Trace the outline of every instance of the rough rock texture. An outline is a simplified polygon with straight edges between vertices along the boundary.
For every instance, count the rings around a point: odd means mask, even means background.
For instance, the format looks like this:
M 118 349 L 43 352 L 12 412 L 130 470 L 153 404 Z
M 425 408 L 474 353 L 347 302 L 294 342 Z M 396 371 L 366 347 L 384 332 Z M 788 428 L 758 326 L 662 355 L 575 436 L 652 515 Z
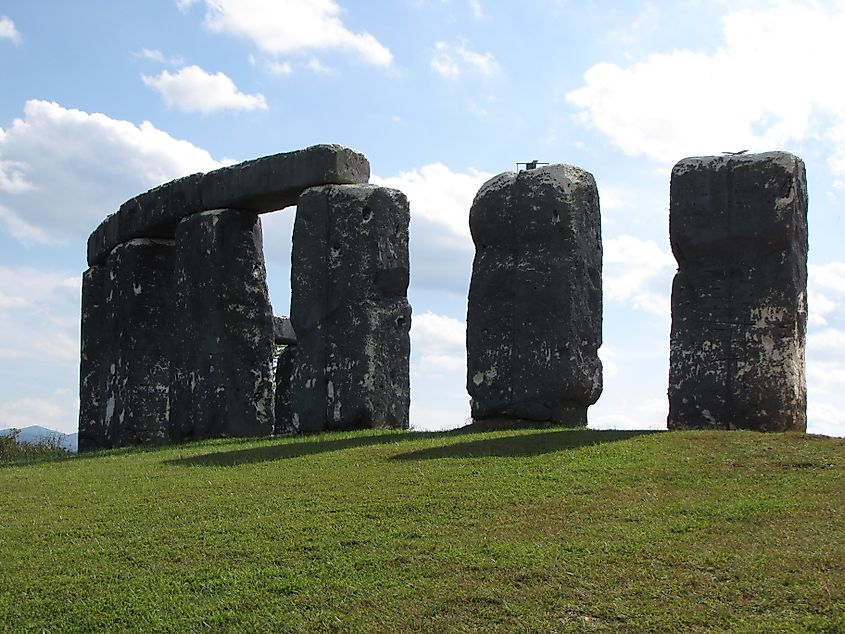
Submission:
M 176 239 L 173 346 L 173 369 L 171 381 L 171 438 L 176 441 L 214 437 L 269 435 L 273 430 L 273 399 L 271 366 L 273 347 L 273 317 L 267 290 L 260 219 L 255 213 L 228 209 L 203 212 L 184 219 L 176 229 Z
M 296 345 L 296 336 L 289 318 L 285 316 L 273 316 L 274 343 L 278 345 Z
M 112 447 L 105 419 L 106 394 L 108 382 L 112 340 L 110 334 L 112 323 L 107 301 L 110 287 L 110 281 L 107 266 L 100 265 L 89 268 L 83 275 L 82 280 L 81 351 L 80 352 L 80 401 L 78 447 L 79 452 Z
M 543 421 L 568 426 L 587 425 L 587 407 L 597 401 L 602 389 L 602 369 L 597 351 L 601 344 L 602 303 L 601 294 L 602 251 L 598 192 L 592 174 L 571 165 L 552 165 L 538 169 L 498 175 L 485 183 L 476 195 L 470 213 L 470 228 L 476 249 L 469 295 L 467 319 L 467 382 L 473 420 Z
M 116 213 L 109 215 L 91 235 L 88 241 L 88 266 L 102 263 L 114 247 L 133 238 L 173 238 L 176 226 L 182 218 L 199 211 L 229 208 L 235 208 L 260 213 L 272 211 L 296 204 L 296 199 L 308 187 L 329 183 L 366 183 L 370 175 L 369 161 L 360 153 L 339 145 L 317 145 L 301 150 L 268 156 L 201 174 L 196 174 L 172 181 L 126 201 Z
M 804 354 L 807 310 L 807 195 L 804 162 L 789 153 L 774 152 L 754 155 L 689 158 L 679 162 L 672 171 L 670 199 L 670 233 L 673 252 L 680 266 L 673 282 L 668 425 L 670 429 L 739 428 L 767 431 L 806 430 L 806 398 Z
M 291 285 L 292 289 L 291 321 L 297 336 L 296 362 L 291 381 L 292 424 L 303 432 L 370 427 L 407 428 L 409 404 L 409 366 L 411 309 L 406 296 L 409 277 L 408 244 L 409 207 L 406 197 L 399 191 L 371 185 L 328 186 L 309 189 L 299 198 L 293 236 Z
M 172 326 L 173 278 L 173 241 L 136 239 L 116 247 L 109 256 L 106 263 L 110 285 L 102 313 L 104 320 L 100 329 L 90 323 L 86 328 L 99 331 L 91 348 L 107 351 L 109 359 L 104 420 L 111 446 L 144 445 L 166 442 L 169 413 L 169 351 Z
M 295 424 L 291 407 L 291 380 L 296 363 L 297 345 L 287 345 L 278 357 L 275 376 L 275 423 L 274 434 L 295 433 L 299 431 L 298 424 Z

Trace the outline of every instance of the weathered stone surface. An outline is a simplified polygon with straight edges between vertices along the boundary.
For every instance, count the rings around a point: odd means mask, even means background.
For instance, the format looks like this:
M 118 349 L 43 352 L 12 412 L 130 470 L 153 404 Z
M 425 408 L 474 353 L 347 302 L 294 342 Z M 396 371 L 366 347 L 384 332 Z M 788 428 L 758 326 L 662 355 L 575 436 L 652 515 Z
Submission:
M 668 425 L 670 429 L 739 428 L 767 431 L 806 430 L 806 398 L 804 354 L 807 310 L 807 197 L 805 167 L 800 159 L 788 153 L 774 152 L 761 154 L 683 159 L 672 170 L 670 201 L 670 231 L 672 250 L 680 266 L 673 282 Z
M 109 352 L 108 383 L 106 390 L 104 421 L 112 447 L 166 442 L 169 411 L 169 350 L 172 325 L 173 273 L 173 241 L 136 239 L 120 245 L 111 252 L 106 263 L 110 284 L 103 313 L 109 320 L 104 322 L 98 347 Z
M 246 211 L 228 209 L 203 212 L 184 219 L 176 229 L 174 324 L 172 341 L 173 367 L 171 382 L 171 438 L 177 441 L 214 437 L 270 435 L 273 430 L 272 356 L 273 348 L 273 317 L 267 290 L 260 221 L 257 215 Z
M 299 199 L 293 237 L 291 285 L 292 289 L 291 321 L 297 336 L 296 361 L 291 380 L 292 424 L 303 432 L 368 427 L 408 427 L 410 333 L 411 310 L 406 297 L 409 278 L 408 247 L 409 204 L 400 191 L 369 185 L 329 186 L 309 188 Z
M 195 174 L 169 182 L 125 202 L 117 212 L 108 216 L 90 236 L 88 242 L 88 266 L 102 263 L 113 247 L 134 238 L 173 238 L 176 226 L 181 219 L 191 214 L 206 210 L 234 208 L 260 213 L 272 211 L 296 204 L 296 199 L 306 188 L 327 183 L 366 183 L 369 178 L 369 161 L 361 154 L 341 145 L 315 145 L 302 150 L 268 156 L 212 171 L 205 174 Z
M 105 419 L 106 395 L 109 378 L 109 368 L 111 361 L 111 346 L 113 342 L 111 335 L 112 321 L 107 301 L 110 290 L 110 282 L 107 266 L 100 265 L 89 268 L 83 275 L 82 282 L 81 344 L 80 357 L 80 399 L 78 449 L 81 452 L 112 447 Z
M 274 434 L 297 433 L 299 429 L 293 418 L 291 406 L 291 394 L 292 378 L 296 363 L 297 345 L 287 345 L 280 354 L 277 362 L 275 376 L 275 423 Z
M 543 421 L 568 426 L 586 425 L 587 407 L 597 401 L 602 389 L 602 370 L 597 351 L 601 344 L 602 301 L 601 296 L 602 251 L 598 192 L 592 174 L 571 165 L 552 165 L 533 170 L 501 174 L 486 182 L 476 195 L 470 213 L 470 228 L 476 248 L 467 312 L 467 382 L 473 420 Z
M 273 319 L 274 343 L 278 345 L 296 345 L 296 336 L 289 318 L 285 316 L 274 316 Z

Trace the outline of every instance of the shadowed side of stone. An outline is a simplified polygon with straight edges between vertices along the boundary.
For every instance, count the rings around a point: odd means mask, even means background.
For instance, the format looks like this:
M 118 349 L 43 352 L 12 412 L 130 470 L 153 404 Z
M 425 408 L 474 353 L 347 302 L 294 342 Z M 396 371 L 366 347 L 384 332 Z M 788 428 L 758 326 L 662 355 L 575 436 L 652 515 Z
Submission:
M 90 267 L 83 275 L 82 285 L 81 339 L 80 360 L 80 398 L 78 451 L 82 452 L 112 447 L 108 428 L 105 423 L 106 392 L 109 379 L 109 365 L 111 361 L 111 348 L 113 341 L 110 330 L 112 322 L 109 313 L 108 297 L 110 290 L 109 272 L 105 265 Z
M 553 165 L 539 169 L 498 175 L 486 183 L 476 195 L 470 213 L 470 226 L 476 249 L 468 301 L 467 326 L 468 389 L 473 419 L 545 421 L 568 426 L 587 425 L 587 407 L 597 401 L 602 389 L 602 371 L 597 351 L 601 344 L 601 280 L 602 252 L 598 193 L 592 174 L 571 165 Z
M 169 412 L 169 354 L 172 325 L 173 275 L 173 241 L 137 239 L 123 244 L 113 250 L 106 263 L 110 285 L 103 314 L 101 346 L 109 353 L 108 379 L 105 397 L 104 422 L 112 447 L 159 444 L 166 441 Z
M 133 238 L 173 238 L 176 226 L 182 218 L 201 211 L 228 208 L 234 208 L 260 213 L 272 211 L 296 204 L 296 199 L 308 187 L 328 183 L 366 183 L 370 173 L 369 163 L 364 155 L 340 145 L 324 144 L 296 151 L 268 156 L 201 174 L 196 174 L 171 181 L 126 201 L 117 212 L 107 217 L 88 238 L 88 266 L 102 263 L 114 247 Z
M 409 278 L 408 246 L 409 204 L 400 191 L 369 185 L 327 186 L 309 189 L 299 198 L 293 236 L 291 285 L 292 289 L 291 321 L 297 337 L 296 359 L 291 378 L 291 402 L 294 426 L 304 432 L 372 427 L 408 428 L 409 393 L 409 369 L 411 309 L 406 296 Z
M 289 318 L 284 316 L 273 316 L 273 323 L 274 343 L 278 345 L 296 345 L 296 336 Z
M 774 152 L 739 156 L 689 158 L 679 162 L 672 171 L 670 199 L 670 238 L 679 269 L 673 282 L 668 425 L 670 429 L 740 428 L 764 431 L 806 430 L 805 342 L 807 311 L 807 197 L 805 167 L 800 159 L 788 153 Z
M 273 317 L 267 290 L 260 221 L 257 215 L 246 211 L 228 209 L 203 212 L 184 219 L 176 229 L 176 241 L 171 422 L 171 438 L 176 441 L 202 438 L 267 435 L 273 432 L 273 401 L 271 364 L 273 348 Z
M 286 345 L 285 349 L 281 352 L 277 360 L 275 379 L 275 421 L 274 434 L 296 433 L 300 430 L 293 417 L 291 398 L 292 377 L 296 364 L 297 345 Z

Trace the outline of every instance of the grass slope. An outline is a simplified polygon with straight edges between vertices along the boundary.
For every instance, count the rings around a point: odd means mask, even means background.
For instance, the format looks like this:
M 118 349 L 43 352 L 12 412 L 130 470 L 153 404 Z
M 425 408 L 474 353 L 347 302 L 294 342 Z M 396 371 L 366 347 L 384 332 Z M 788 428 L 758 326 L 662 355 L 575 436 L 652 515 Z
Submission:
M 54 462 L 0 467 L 0 630 L 14 632 L 255 632 L 489 632 L 656 631 L 845 632 L 845 441 L 800 435 L 709 432 L 663 433 L 525 430 L 482 433 L 354 433 L 270 440 L 216 441 L 145 451 L 118 451 Z

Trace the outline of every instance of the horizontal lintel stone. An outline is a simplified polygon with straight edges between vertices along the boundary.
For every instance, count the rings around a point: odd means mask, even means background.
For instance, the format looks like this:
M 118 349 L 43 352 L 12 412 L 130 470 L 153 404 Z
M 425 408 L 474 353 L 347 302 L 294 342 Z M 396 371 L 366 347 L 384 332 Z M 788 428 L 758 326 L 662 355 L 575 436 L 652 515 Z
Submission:
M 173 238 L 176 225 L 184 218 L 194 213 L 216 209 L 235 208 L 258 213 L 274 211 L 295 204 L 300 194 L 309 187 L 326 184 L 360 184 L 369 181 L 370 167 L 365 155 L 340 145 L 322 144 L 291 152 L 272 155 L 221 168 L 204 174 L 198 173 L 171 181 L 128 200 L 114 213 L 105 218 L 88 239 L 87 255 L 89 266 L 102 263 L 113 248 L 134 238 Z

